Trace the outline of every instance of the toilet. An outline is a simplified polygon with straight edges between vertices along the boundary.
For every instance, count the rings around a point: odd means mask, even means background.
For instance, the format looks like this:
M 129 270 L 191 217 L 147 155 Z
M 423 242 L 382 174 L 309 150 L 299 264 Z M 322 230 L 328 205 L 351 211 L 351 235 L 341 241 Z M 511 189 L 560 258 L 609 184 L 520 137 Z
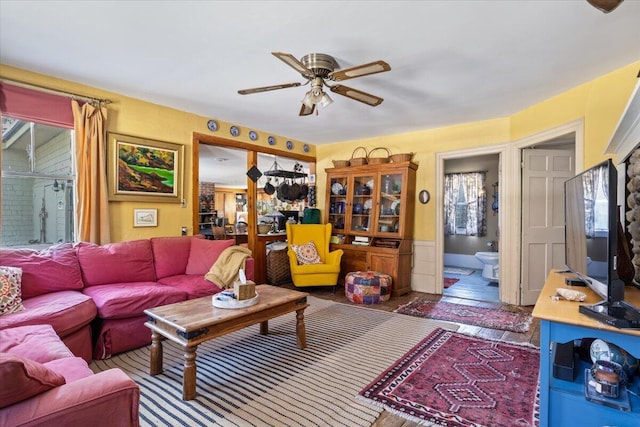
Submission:
M 483 268 L 482 277 L 491 281 L 492 282 L 499 282 L 499 252 L 476 252 L 475 257 L 483 264 Z

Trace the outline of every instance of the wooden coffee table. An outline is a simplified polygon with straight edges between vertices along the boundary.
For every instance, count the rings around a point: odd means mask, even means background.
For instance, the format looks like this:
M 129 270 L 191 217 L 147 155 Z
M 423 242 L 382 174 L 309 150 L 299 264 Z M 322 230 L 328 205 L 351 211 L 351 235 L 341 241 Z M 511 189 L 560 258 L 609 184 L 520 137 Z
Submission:
M 190 400 L 196 397 L 196 347 L 201 343 L 260 322 L 260 334 L 264 335 L 268 333 L 268 320 L 292 312 L 296 311 L 296 325 L 297 347 L 306 348 L 306 334 L 304 320 L 304 310 L 308 307 L 307 300 L 308 293 L 266 285 L 257 285 L 256 290 L 259 296 L 259 302 L 251 307 L 236 309 L 226 309 L 214 307 L 210 296 L 167 305 L 145 310 L 148 320 L 144 325 L 151 329 L 152 339 L 150 358 L 150 375 L 162 374 L 163 364 L 162 336 L 184 346 L 183 391 L 183 400 Z

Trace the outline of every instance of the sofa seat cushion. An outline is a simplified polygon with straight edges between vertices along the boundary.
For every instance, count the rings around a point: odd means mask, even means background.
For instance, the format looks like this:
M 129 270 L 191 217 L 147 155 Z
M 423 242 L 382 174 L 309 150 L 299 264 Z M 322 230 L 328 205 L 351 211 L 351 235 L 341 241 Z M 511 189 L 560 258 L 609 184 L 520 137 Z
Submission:
M 73 353 L 65 346 L 56 333 L 51 325 L 30 325 L 0 330 L 0 352 L 8 352 L 41 363 L 45 363 L 57 359 L 74 357 Z
M 67 290 L 81 290 L 84 286 L 80 268 L 76 254 L 73 247 L 70 243 L 62 243 L 40 251 L 29 249 L 0 249 L 0 257 L 3 266 L 17 267 L 22 269 L 22 278 L 21 291 L 23 300 L 32 297 L 53 292 Z
M 148 320 L 146 315 L 122 319 L 96 319 L 96 341 L 93 350 L 93 360 L 107 359 L 116 354 L 141 347 L 151 343 L 151 330 L 144 324 Z
M 38 362 L 9 353 L 0 353 L 0 376 L 3 380 L 3 385 L 0 392 L 0 408 L 6 407 L 44 392 L 58 386 L 65 384 L 65 378 L 62 376 Z
M 192 240 L 198 238 L 194 236 L 179 236 L 175 237 L 155 237 L 150 239 L 153 254 L 155 271 L 158 279 L 166 277 L 185 274 L 190 252 Z
M 187 293 L 187 298 L 190 299 L 213 295 L 221 291 L 222 288 L 207 280 L 201 275 L 177 275 L 175 276 L 167 277 L 159 279 L 159 283 L 179 289 Z
M 114 283 L 133 282 L 152 282 L 156 280 L 150 240 L 146 239 L 100 245 L 84 242 L 76 244 L 76 250 L 86 288 L 87 287 Z
M 39 324 L 50 324 L 61 338 L 68 335 L 89 324 L 96 315 L 97 311 L 94 302 L 89 296 L 77 291 L 59 291 L 30 298 L 23 301 L 24 310 L 0 317 L 0 329 L 12 328 L 19 326 Z
M 58 359 L 42 364 L 47 367 L 47 368 L 63 377 L 68 384 L 79 379 L 93 375 L 94 373 L 89 367 L 86 361 L 80 357 L 65 357 L 67 358 Z
M 97 306 L 98 316 L 103 319 L 112 319 L 125 318 L 143 315 L 145 309 L 151 308 L 186 300 L 187 296 L 187 292 L 171 287 L 162 285 L 155 282 L 133 282 L 131 283 L 116 283 L 107 285 L 93 286 L 86 288 L 83 292 L 92 298 Z

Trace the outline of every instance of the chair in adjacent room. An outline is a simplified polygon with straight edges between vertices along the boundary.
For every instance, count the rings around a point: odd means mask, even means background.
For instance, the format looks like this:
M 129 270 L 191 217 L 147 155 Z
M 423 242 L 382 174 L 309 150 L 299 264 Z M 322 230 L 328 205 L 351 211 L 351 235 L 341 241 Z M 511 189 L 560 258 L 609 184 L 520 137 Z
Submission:
M 341 249 L 330 251 L 329 246 L 332 229 L 331 224 L 295 224 L 287 223 L 286 227 L 289 262 L 292 280 L 296 287 L 321 286 L 333 286 L 334 294 L 340 271 L 340 263 L 343 252 Z

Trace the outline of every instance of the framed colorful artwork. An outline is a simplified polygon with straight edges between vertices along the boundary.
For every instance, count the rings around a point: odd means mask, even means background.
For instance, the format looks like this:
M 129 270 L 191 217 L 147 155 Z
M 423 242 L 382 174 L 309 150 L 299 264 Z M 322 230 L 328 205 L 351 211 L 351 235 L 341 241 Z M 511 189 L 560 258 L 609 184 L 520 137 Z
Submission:
M 184 146 L 182 145 L 113 133 L 109 133 L 108 140 L 108 177 L 109 199 L 115 201 L 138 201 L 180 203 L 182 199 L 184 152 Z

